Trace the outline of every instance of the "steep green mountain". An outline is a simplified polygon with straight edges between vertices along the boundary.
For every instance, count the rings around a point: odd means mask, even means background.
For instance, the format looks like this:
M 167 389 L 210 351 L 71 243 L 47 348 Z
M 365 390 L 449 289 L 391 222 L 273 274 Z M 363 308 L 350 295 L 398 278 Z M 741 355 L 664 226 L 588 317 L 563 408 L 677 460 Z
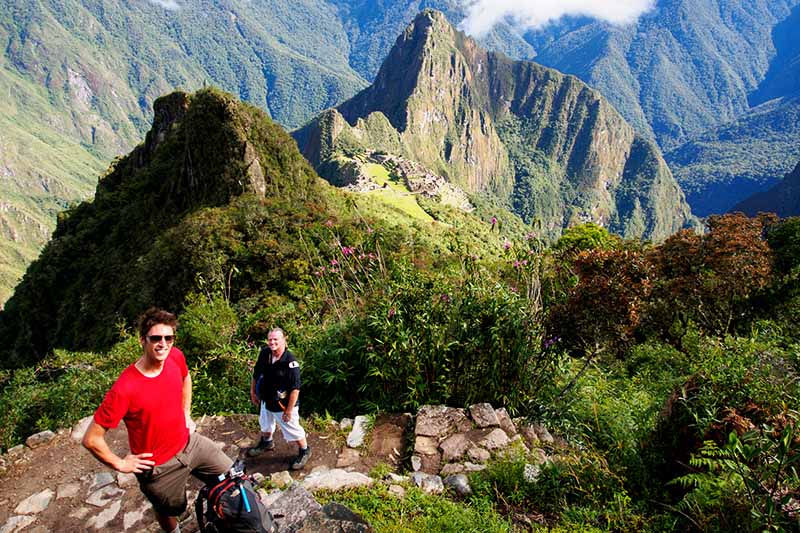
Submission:
M 99 181 L 93 202 L 84 202 L 61 215 L 53 237 L 33 264 L 0 315 L 0 335 L 4 348 L 3 367 L 40 358 L 54 345 L 82 348 L 107 344 L 116 321 L 128 322 L 147 305 L 177 304 L 196 283 L 196 276 L 204 277 L 210 284 L 219 273 L 222 244 L 237 236 L 221 232 L 225 224 L 215 219 L 213 209 L 225 206 L 235 197 L 246 203 L 264 201 L 268 194 L 290 205 L 316 201 L 320 196 L 317 176 L 294 149 L 291 138 L 255 108 L 240 104 L 228 95 L 206 90 L 192 97 L 179 92 L 155 101 L 155 120 L 145 142 L 120 161 Z
M 530 62 L 514 61 L 502 54 L 484 51 L 476 42 L 453 28 L 442 13 L 427 9 L 401 34 L 371 86 L 333 110 L 328 111 L 294 134 L 302 151 L 328 181 L 337 182 L 354 158 L 389 152 L 414 161 L 468 191 L 493 194 L 508 202 L 527 221 L 539 220 L 548 236 L 558 236 L 564 227 L 591 220 L 625 236 L 661 239 L 693 221 L 689 208 L 656 147 L 638 135 L 600 95 L 575 78 Z
M 0 315 L 0 367 L 17 367 L 37 361 L 56 347 L 72 349 L 103 349 L 118 339 L 121 327 L 129 326 L 142 311 L 153 304 L 180 311 L 191 293 L 220 294 L 244 312 L 302 306 L 316 284 L 314 271 L 330 265 L 323 255 L 336 259 L 359 238 L 382 239 L 384 265 L 395 253 L 422 261 L 428 256 L 441 260 L 453 252 L 453 240 L 470 244 L 473 250 L 492 256 L 501 250 L 504 239 L 524 235 L 531 230 L 510 213 L 492 211 L 505 222 L 502 236 L 479 207 L 474 216 L 438 205 L 412 210 L 396 201 L 403 195 L 366 196 L 343 192 L 322 181 L 298 151 L 294 140 L 261 110 L 216 89 L 204 89 L 194 94 L 175 92 L 154 102 L 155 121 L 144 142 L 118 161 L 100 180 L 93 198 L 60 214 L 55 232 L 37 260 L 33 262 Z
M 665 157 L 695 213 L 702 216 L 723 212 L 752 193 L 767 188 L 788 171 L 800 153 L 800 138 L 797 134 L 797 92 L 799 76 L 800 8 L 797 1 L 764 1 L 718 0 L 698 3 L 685 0 L 662 0 L 635 24 L 625 28 L 592 21 L 569 21 L 527 34 L 527 38 L 537 50 L 536 61 L 576 75 L 604 94 L 639 131 L 654 137 L 665 151 Z
M 742 199 L 773 186 L 800 156 L 800 95 L 793 97 L 772 100 L 760 105 L 731 123 L 712 130 L 668 153 L 665 157 L 695 213 L 700 216 L 725 212 Z
M 332 7 L 322 1 L 310 0 L 289 3 L 265 0 L 179 2 L 173 10 L 152 2 L 11 1 L 1 0 L 0 37 L 4 52 L 0 57 L 0 91 L 5 95 L 0 104 L 0 194 L 0 302 L 4 301 L 27 264 L 36 256 L 54 227 L 56 213 L 70 203 L 90 197 L 97 176 L 116 155 L 129 151 L 147 131 L 154 99 L 176 88 L 195 90 L 211 82 L 266 110 L 275 119 L 289 126 L 302 124 L 320 110 L 346 98 L 367 84 L 348 65 L 349 41 Z
M 792 172 L 786 175 L 777 185 L 766 191 L 755 194 L 731 208 L 732 212 L 741 211 L 750 216 L 754 216 L 761 212 L 772 212 L 782 217 L 793 217 L 800 216 L 800 164 L 799 162 Z

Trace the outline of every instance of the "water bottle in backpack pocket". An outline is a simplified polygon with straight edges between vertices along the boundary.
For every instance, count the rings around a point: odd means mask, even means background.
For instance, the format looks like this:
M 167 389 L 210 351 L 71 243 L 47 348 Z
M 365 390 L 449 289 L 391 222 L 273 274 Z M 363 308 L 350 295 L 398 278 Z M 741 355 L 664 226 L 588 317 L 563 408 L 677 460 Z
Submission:
M 195 510 L 200 532 L 207 533 L 276 533 L 277 529 L 273 516 L 265 507 L 255 491 L 252 477 L 244 473 L 244 464 L 237 460 L 229 472 L 220 476 L 219 480 L 214 484 L 209 484 L 202 488 L 195 503 Z

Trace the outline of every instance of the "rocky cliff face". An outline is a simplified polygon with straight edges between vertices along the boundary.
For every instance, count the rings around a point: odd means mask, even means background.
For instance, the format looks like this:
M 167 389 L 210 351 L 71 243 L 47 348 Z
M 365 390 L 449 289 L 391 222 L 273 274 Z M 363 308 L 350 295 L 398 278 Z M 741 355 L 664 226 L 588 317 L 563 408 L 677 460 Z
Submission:
M 510 203 L 526 221 L 539 220 L 550 235 L 557 236 L 563 227 L 590 220 L 628 237 L 661 239 L 692 222 L 693 218 L 681 192 L 655 146 L 638 137 L 620 115 L 602 97 L 579 80 L 531 62 L 514 61 L 501 54 L 488 52 L 453 28 L 442 14 L 428 9 L 419 15 L 398 39 L 371 86 L 338 107 L 323 114 L 294 134 L 303 153 L 328 180 L 337 172 L 337 159 L 364 150 L 381 150 L 414 160 L 472 192 L 493 194 Z

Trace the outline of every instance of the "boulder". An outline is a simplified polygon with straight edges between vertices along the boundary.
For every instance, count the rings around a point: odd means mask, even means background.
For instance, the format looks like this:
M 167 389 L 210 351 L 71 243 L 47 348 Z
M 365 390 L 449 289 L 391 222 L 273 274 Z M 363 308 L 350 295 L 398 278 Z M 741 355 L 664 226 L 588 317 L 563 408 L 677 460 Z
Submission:
M 463 474 L 456 474 L 445 477 L 443 481 L 444 486 L 453 489 L 459 496 L 464 497 L 469 496 L 472 492 L 467 476 Z
M 480 404 L 476 404 L 469 407 L 469 411 L 473 421 L 478 428 L 498 427 L 500 426 L 500 422 L 495 411 L 489 403 L 482 403 Z
M 462 457 L 473 445 L 468 439 L 466 435 L 462 433 L 456 433 L 444 440 L 439 446 L 439 448 L 442 452 L 442 461 L 446 463 L 451 462 Z M 425 437 L 420 437 L 416 440 L 418 441 Z
M 30 448 L 36 448 L 53 440 L 56 436 L 55 432 L 48 430 L 34 434 L 30 436 L 26 439 L 26 445 Z
M 306 489 L 297 484 L 293 484 L 269 505 L 265 504 L 270 512 L 274 515 L 284 515 L 276 520 L 280 533 L 294 533 L 299 531 L 307 517 L 313 513 L 321 511 L 322 507 Z
M 500 408 L 495 410 L 495 413 L 499 421 L 500 428 L 510 437 L 517 435 L 517 429 L 507 411 L 505 408 Z
M 357 472 L 350 472 L 340 469 L 333 469 L 325 471 L 318 471 L 310 473 L 300 484 L 307 490 L 313 492 L 320 490 L 328 490 L 335 491 L 350 488 L 373 485 L 374 480 L 364 474 Z
M 369 420 L 367 416 L 357 416 L 355 420 L 351 431 L 347 438 L 347 445 L 351 448 L 359 448 L 363 443 L 367 433 L 367 427 Z
M 336 468 L 345 468 L 353 465 L 357 463 L 360 459 L 360 455 L 358 451 L 354 449 L 350 448 L 345 448 L 341 453 L 337 459 Z
M 412 482 L 424 492 L 431 494 L 441 494 L 444 490 L 444 486 L 440 476 L 428 474 L 421 472 L 416 472 L 411 475 Z
M 472 426 L 463 409 L 452 408 L 442 405 L 433 406 L 431 405 L 425 405 L 418 411 L 415 432 L 417 436 L 435 437 L 439 442 L 453 433 L 468 431 Z
M 309 515 L 298 530 L 298 533 L 372 533 L 374 530 L 365 520 L 345 506 L 335 502 L 327 503 L 321 510 Z
M 77 442 L 81 442 L 86 431 L 93 420 L 93 415 L 89 415 L 76 423 L 72 428 L 71 435 L 71 439 Z
M 121 501 L 116 501 L 114 504 L 97 515 L 88 519 L 86 523 L 87 527 L 100 530 L 104 529 L 110 521 L 111 522 L 117 515 L 121 508 Z
M 14 510 L 14 513 L 22 515 L 38 514 L 46 509 L 54 496 L 54 492 L 49 488 L 28 497 L 19 503 Z
M 477 445 L 490 451 L 507 447 L 510 441 L 504 431 L 498 427 L 494 429 L 481 440 Z

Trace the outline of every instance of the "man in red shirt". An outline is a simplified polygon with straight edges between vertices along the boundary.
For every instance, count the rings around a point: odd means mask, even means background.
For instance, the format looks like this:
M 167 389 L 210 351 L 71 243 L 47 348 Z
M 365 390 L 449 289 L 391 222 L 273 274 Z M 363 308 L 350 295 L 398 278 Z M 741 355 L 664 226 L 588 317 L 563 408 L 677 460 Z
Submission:
M 125 369 L 105 396 L 83 438 L 83 445 L 102 463 L 120 472 L 136 474 L 141 490 L 152 504 L 158 521 L 165 532 L 180 532 L 176 517 L 185 511 L 187 504 L 185 489 L 190 473 L 206 483 L 216 480 L 218 475 L 230 469 L 232 462 L 213 442 L 195 432 L 195 425 L 191 418 L 192 381 L 182 352 L 173 346 L 177 321 L 173 314 L 157 309 L 150 309 L 140 319 L 140 342 L 144 352 L 136 362 Z M 118 425 L 120 420 L 124 420 L 128 431 L 130 453 L 121 458 L 111 450 L 105 439 L 105 433 Z

